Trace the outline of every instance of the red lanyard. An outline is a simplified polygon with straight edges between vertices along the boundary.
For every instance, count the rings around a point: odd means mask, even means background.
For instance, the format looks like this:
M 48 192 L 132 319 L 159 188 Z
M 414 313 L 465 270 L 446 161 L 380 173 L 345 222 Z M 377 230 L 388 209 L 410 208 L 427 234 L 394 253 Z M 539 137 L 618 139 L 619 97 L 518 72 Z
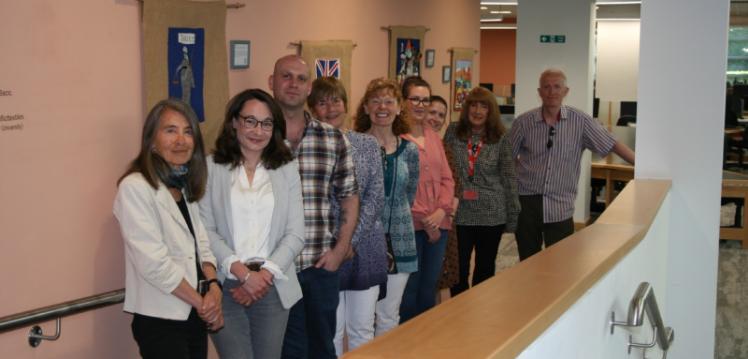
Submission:
M 473 178 L 475 170 L 475 162 L 476 162 L 482 147 L 483 143 L 482 138 L 474 147 L 472 142 L 472 138 L 470 138 L 467 143 L 468 161 L 468 176 Z

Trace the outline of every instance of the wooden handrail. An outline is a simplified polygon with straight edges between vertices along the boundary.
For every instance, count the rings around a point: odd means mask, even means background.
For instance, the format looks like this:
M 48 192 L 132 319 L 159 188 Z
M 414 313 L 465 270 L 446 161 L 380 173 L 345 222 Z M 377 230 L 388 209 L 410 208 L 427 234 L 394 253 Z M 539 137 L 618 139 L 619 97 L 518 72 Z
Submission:
M 344 358 L 515 358 L 604 276 L 645 237 L 671 186 L 670 180 L 633 180 L 596 222 L 549 248 L 450 300 L 428 311 L 369 343 L 345 355 Z

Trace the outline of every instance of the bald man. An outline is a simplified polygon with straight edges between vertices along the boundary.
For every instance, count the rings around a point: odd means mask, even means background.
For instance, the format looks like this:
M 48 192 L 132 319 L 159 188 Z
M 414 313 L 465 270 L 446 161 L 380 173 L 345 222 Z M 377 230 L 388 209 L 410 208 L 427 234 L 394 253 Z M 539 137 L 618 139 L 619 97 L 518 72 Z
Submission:
M 337 270 L 341 263 L 352 255 L 351 239 L 357 223 L 359 206 L 358 187 L 355 179 L 351 148 L 338 129 L 314 119 L 303 107 L 311 91 L 310 69 L 303 59 L 295 55 L 287 55 L 276 61 L 273 74 L 268 79 L 269 86 L 285 117 L 287 139 L 299 164 L 304 202 L 305 224 L 305 246 L 296 260 L 296 267 L 303 296 L 290 310 L 283 348 L 282 358 L 337 358 L 333 342 L 336 326 L 336 312 L 339 301 L 339 281 Z M 336 228 L 330 212 L 330 199 L 334 197 L 340 202 L 340 226 Z

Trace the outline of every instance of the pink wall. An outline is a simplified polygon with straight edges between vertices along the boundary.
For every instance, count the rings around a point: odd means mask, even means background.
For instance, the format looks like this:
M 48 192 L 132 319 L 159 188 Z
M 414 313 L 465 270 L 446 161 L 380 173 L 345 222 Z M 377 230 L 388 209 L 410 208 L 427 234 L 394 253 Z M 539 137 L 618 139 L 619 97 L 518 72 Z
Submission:
M 494 83 L 494 91 L 497 95 L 504 96 L 510 96 L 507 92 L 506 88 L 515 82 L 516 52 L 516 30 L 505 30 L 481 30 L 480 51 L 481 69 L 481 82 Z M 502 92 L 502 85 L 504 88 Z
M 0 58 L 0 87 L 13 95 L 0 97 L 0 114 L 23 114 L 23 130 L 0 131 L 0 265 L 4 274 L 0 308 L 1 316 L 124 287 L 122 246 L 111 212 L 116 179 L 136 150 L 138 132 L 143 117 L 139 7 L 138 2 L 85 0 L 61 1 L 1 1 L 0 44 L 4 54 Z M 36 350 L 26 344 L 26 328 L 0 335 L 1 356 L 11 358 L 97 358 L 114 356 L 135 357 L 127 319 L 120 306 L 63 319 L 63 339 L 54 343 L 46 342 Z M 43 325 L 47 333 L 53 332 L 53 323 Z
M 11 91 L 13 96 L 0 96 L 0 115 L 23 114 L 23 129 L 0 131 L 0 267 L 5 274 L 0 304 L 1 316 L 124 287 L 122 243 L 111 210 L 116 180 L 136 152 L 144 113 L 140 4 L 134 0 L 78 0 L 72 1 L 28 0 L 0 2 L 0 14 L 5 15 L 0 23 L 0 91 Z M 287 44 L 298 40 L 351 39 L 359 45 L 354 51 L 351 102 L 355 107 L 368 80 L 387 74 L 387 33 L 379 27 L 391 25 L 424 25 L 432 29 L 425 36 L 425 47 L 436 49 L 436 67 L 424 70 L 424 77 L 434 85 L 434 93 L 448 95 L 448 86 L 440 83 L 441 66 L 449 63 L 448 47 L 479 47 L 478 6 L 471 0 L 364 1 L 317 1 L 290 0 L 246 2 L 246 8 L 228 11 L 227 38 L 252 40 L 251 69 L 229 71 L 230 94 L 251 86 L 267 89 L 267 78 L 277 57 L 296 51 Z M 27 328 L 0 334 L 3 358 L 132 358 L 138 356 L 129 329 L 130 316 L 123 314 L 119 305 L 62 319 L 63 337 L 32 350 L 26 343 Z M 53 330 L 53 322 L 43 324 L 46 334 Z
M 312 2 L 302 0 L 250 1 L 245 8 L 228 12 L 227 23 L 227 39 L 251 39 L 251 64 L 248 70 L 233 70 L 230 74 L 230 95 L 249 87 L 259 87 L 267 90 L 267 80 L 277 57 L 297 51 L 289 43 L 304 40 L 350 39 L 357 45 L 353 51 L 351 89 L 349 109 L 354 110 L 363 94 L 367 83 L 374 78 L 387 75 L 388 57 L 388 32 L 380 28 L 392 25 L 422 25 L 430 28 L 424 39 L 424 48 L 435 49 L 435 67 L 423 70 L 423 76 L 433 87 L 433 92 L 445 97 L 449 95 L 449 84 L 441 84 L 441 67 L 450 64 L 450 55 L 447 50 L 452 47 L 480 48 L 479 10 L 475 0 L 421 0 L 413 1 L 391 0 L 356 0 L 344 1 L 320 0 Z M 479 68 L 479 60 L 476 55 L 476 68 Z

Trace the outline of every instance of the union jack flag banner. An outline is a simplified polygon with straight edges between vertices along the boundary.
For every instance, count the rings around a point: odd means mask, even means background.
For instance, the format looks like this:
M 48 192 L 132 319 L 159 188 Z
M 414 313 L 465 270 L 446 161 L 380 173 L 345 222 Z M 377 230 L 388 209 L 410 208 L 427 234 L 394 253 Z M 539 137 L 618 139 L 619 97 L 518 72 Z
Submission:
M 315 62 L 316 72 L 317 78 L 324 77 L 335 77 L 336 79 L 340 79 L 340 59 L 316 59 Z

